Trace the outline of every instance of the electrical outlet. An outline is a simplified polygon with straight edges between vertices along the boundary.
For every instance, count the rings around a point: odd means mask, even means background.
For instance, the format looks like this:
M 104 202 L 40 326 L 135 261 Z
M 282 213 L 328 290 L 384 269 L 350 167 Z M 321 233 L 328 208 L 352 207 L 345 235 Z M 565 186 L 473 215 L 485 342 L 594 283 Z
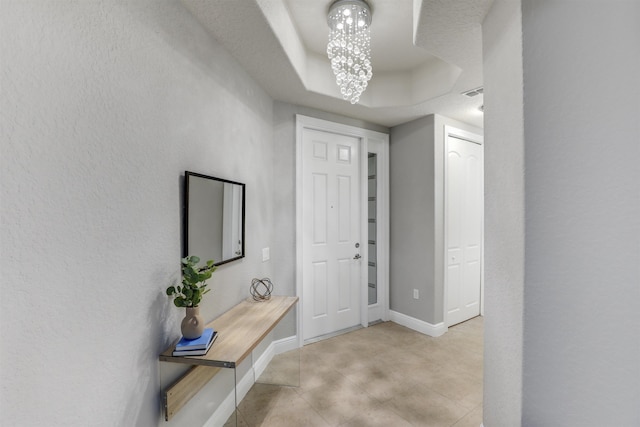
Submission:
M 419 299 L 419 291 L 418 289 L 414 289 L 413 292 L 413 298 L 415 299 Z
M 264 262 L 269 260 L 270 258 L 270 248 L 268 247 L 262 249 L 262 261 Z

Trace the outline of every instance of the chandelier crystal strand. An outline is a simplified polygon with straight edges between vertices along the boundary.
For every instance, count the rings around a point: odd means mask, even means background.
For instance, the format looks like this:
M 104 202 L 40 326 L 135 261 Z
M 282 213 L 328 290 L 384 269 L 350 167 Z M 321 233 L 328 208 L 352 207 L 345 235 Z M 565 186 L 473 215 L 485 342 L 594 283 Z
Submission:
M 327 51 L 328 57 L 331 61 L 331 66 L 343 98 L 354 104 L 358 102 L 372 76 L 370 45 L 370 33 L 371 13 L 368 5 L 363 0 L 338 0 L 330 7 L 328 15 L 328 22 L 330 29 Z

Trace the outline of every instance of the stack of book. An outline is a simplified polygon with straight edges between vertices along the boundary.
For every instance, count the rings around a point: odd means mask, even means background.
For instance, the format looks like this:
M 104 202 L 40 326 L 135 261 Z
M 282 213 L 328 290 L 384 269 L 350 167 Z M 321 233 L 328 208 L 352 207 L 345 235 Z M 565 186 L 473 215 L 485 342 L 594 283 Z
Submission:
M 194 339 L 187 339 L 183 337 L 181 339 L 177 344 L 173 352 L 173 356 L 196 356 L 205 355 L 217 337 L 217 332 L 210 328 L 205 328 L 201 337 Z

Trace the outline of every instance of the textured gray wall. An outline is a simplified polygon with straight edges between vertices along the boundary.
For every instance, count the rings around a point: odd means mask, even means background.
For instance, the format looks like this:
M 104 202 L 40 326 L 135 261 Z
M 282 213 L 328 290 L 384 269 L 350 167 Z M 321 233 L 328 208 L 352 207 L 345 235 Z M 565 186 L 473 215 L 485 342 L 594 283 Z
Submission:
M 434 323 L 434 307 L 433 296 L 435 291 L 434 278 L 434 116 L 430 115 L 392 128 L 390 138 L 390 309 L 422 321 Z M 413 289 L 419 289 L 420 299 L 413 299 Z
M 0 17 L 0 45 L 2 92 L 0 99 L 1 187 L 0 269 L 2 274 L 1 323 L 1 360 L 2 389 L 0 407 L 3 424 L 19 426 L 63 425 L 67 426 L 162 425 L 159 403 L 159 353 L 178 335 L 182 314 L 164 294 L 167 285 L 178 278 L 181 249 L 181 177 L 186 169 L 247 183 L 247 258 L 218 268 L 200 311 L 208 321 L 246 297 L 251 278 L 271 274 L 273 263 L 262 263 L 260 248 L 270 245 L 273 234 L 273 170 L 265 165 L 273 153 L 272 100 L 216 42 L 210 38 L 180 3 L 173 1 L 8 1 L 3 1 Z M 198 425 L 198 412 L 185 409 L 181 425 Z
M 524 169 L 521 14 L 519 1 L 505 0 L 495 0 L 483 24 L 485 132 L 485 260 L 484 405 L 483 415 L 485 427 L 515 427 L 520 425 L 522 408 L 522 349 L 524 269 Z
M 613 2 L 597 1 L 580 2 L 524 0 L 523 4 L 524 100 L 526 235 L 523 391 L 523 425 L 600 426 L 640 426 L 640 250 L 640 117 L 638 77 L 640 73 L 640 2 L 627 0 Z
M 640 424 L 640 313 L 636 308 L 640 295 L 640 199 L 639 182 L 640 137 L 637 77 L 640 73 L 639 27 L 640 3 L 622 0 L 613 5 L 595 1 L 580 3 L 561 1 L 524 1 L 521 16 L 518 2 L 496 0 L 483 25 L 485 89 L 486 233 L 486 284 L 484 426 L 636 426 Z

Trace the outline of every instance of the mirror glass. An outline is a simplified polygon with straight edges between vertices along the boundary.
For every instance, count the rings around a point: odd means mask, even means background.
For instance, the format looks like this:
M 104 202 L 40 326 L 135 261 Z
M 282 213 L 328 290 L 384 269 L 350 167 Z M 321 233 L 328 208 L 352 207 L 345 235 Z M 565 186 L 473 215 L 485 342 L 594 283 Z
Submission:
M 185 171 L 184 256 L 193 255 L 199 256 L 202 262 L 213 259 L 217 266 L 244 257 L 245 184 L 214 177 Z

